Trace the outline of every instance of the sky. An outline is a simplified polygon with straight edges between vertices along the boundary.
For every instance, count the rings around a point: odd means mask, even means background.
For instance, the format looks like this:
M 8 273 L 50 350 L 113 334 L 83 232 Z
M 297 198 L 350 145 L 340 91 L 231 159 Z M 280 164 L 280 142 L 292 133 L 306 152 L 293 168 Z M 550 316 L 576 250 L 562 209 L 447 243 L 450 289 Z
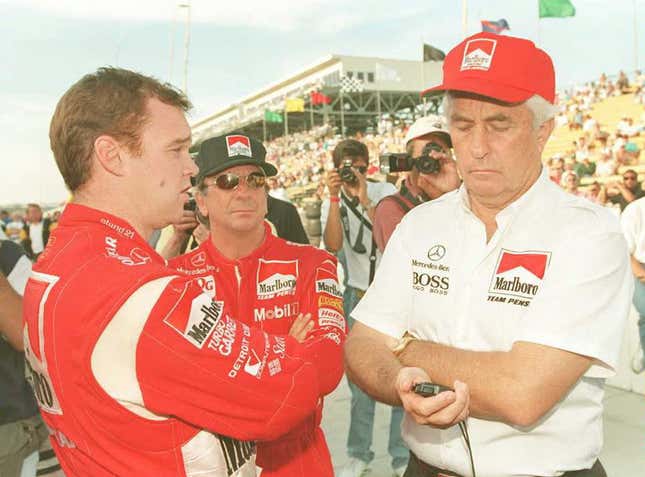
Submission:
M 403 59 L 420 59 L 423 41 L 447 52 L 464 37 L 463 18 L 464 0 L 270 0 L 240 0 L 233 2 L 218 0 L 183 0 L 191 8 L 181 7 L 181 1 L 157 0 L 112 0 L 95 4 L 86 0 L 0 0 L 0 65 L 0 132 L 4 169 L 0 198 L 0 205 L 33 202 L 48 204 L 64 201 L 68 195 L 49 148 L 48 129 L 52 113 L 60 96 L 82 76 L 106 65 L 125 67 L 184 87 L 184 35 L 190 10 L 190 39 L 187 74 L 187 90 L 194 107 L 188 122 L 193 122 L 300 70 L 331 54 L 338 54 Z M 467 35 L 481 31 L 480 20 L 506 19 L 512 31 L 505 33 L 531 39 L 553 57 L 558 88 L 595 79 L 603 72 L 614 75 L 620 70 L 632 71 L 636 66 L 645 67 L 645 0 L 572 0 L 577 12 L 573 18 L 538 20 L 538 0 L 466 0 Z M 637 57 L 634 32 L 635 24 L 639 27 Z

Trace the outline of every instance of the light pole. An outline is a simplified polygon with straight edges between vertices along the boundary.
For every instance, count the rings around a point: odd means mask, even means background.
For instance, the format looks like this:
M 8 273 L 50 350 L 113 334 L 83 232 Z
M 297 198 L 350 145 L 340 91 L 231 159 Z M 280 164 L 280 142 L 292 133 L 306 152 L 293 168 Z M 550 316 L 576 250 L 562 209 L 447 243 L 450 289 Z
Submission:
M 186 10 L 186 22 L 185 26 L 184 47 L 184 67 L 183 90 L 184 94 L 187 95 L 188 68 L 190 37 L 191 8 L 191 4 L 187 3 L 185 4 L 179 4 L 178 7 Z

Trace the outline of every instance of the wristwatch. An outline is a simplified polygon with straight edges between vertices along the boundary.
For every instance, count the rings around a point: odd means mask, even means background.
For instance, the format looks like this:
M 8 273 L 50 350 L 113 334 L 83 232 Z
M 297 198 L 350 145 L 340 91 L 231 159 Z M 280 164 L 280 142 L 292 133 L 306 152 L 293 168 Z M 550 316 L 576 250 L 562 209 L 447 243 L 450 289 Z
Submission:
M 409 344 L 414 341 L 418 340 L 418 338 L 406 331 L 402 338 L 399 339 L 392 349 L 394 356 L 398 358 Z

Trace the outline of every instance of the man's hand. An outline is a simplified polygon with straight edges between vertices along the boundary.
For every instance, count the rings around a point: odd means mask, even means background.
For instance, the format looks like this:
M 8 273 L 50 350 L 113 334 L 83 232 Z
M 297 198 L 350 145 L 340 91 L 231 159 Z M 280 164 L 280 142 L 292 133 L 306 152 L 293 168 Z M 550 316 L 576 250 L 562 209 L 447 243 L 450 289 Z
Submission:
M 369 199 L 367 195 L 367 183 L 366 176 L 359 171 L 355 166 L 351 168 L 355 175 L 357 179 L 353 184 L 345 183 L 345 188 L 348 192 L 350 196 L 354 197 L 358 197 L 360 203 L 364 208 L 368 208 L 369 204 Z
M 342 184 L 340 177 L 337 171 L 335 170 L 327 171 L 325 178 L 325 182 L 327 187 L 329 191 L 330 197 L 338 197 L 339 195 Z
M 302 312 L 294 321 L 290 329 L 288 334 L 293 337 L 299 342 L 302 343 L 307 338 L 307 334 L 313 329 L 314 323 L 309 312 L 303 316 Z
M 402 367 L 397 376 L 395 386 L 405 410 L 412 416 L 416 423 L 439 428 L 448 428 L 467 418 L 469 411 L 470 396 L 467 384 L 455 380 L 454 391 L 445 391 L 435 396 L 424 397 L 415 393 L 413 389 L 416 384 L 431 381 L 428 375 L 422 368 L 410 367 Z
M 184 210 L 181 219 L 177 222 L 173 224 L 174 232 L 176 235 L 180 235 L 186 238 L 192 230 L 199 225 L 194 211 Z
M 461 181 L 458 174 L 455 161 L 450 157 L 444 154 L 432 150 L 431 157 L 439 160 L 441 164 L 440 172 L 433 174 L 419 174 L 418 185 L 428 196 L 432 197 L 438 191 L 441 195 L 456 189 L 460 186 Z M 433 190 L 435 191 L 433 195 Z

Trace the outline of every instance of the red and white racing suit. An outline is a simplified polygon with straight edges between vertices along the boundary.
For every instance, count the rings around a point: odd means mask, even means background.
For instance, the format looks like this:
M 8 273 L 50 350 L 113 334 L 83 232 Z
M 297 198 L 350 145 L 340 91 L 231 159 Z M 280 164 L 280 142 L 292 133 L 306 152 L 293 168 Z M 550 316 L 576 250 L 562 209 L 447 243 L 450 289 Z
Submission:
M 45 421 L 52 432 L 52 443 L 66 476 L 255 476 L 255 439 L 273 440 L 298 425 L 315 411 L 320 395 L 330 390 L 329 365 L 324 360 L 331 339 L 322 337 L 301 344 L 289 336 L 276 336 L 234 320 L 231 312 L 237 305 L 220 293 L 215 300 L 203 292 L 204 280 L 169 269 L 165 262 L 127 222 L 103 212 L 71 203 L 65 210 L 26 287 L 24 299 L 25 348 L 35 392 Z
M 314 326 L 309 336 L 322 339 L 327 343 L 320 355 L 319 369 L 325 367 L 319 376 L 320 406 L 290 432 L 276 440 L 257 443 L 257 464 L 262 470 L 262 477 L 270 476 L 275 477 L 333 476 L 333 469 L 329 452 L 320 424 L 322 416 L 322 397 L 335 389 L 343 373 L 342 346 L 346 330 L 342 307 L 342 299 L 337 280 L 337 262 L 335 257 L 323 250 L 306 245 L 295 244 L 274 236 L 267 225 L 263 244 L 247 256 L 234 261 L 222 256 L 209 239 L 191 252 L 171 260 L 169 264 L 185 273 L 193 275 L 207 274 L 211 281 L 205 286 L 214 286 L 215 299 L 224 301 L 231 306 L 231 312 L 236 318 L 254 328 L 273 334 L 287 334 L 299 313 L 311 313 Z

